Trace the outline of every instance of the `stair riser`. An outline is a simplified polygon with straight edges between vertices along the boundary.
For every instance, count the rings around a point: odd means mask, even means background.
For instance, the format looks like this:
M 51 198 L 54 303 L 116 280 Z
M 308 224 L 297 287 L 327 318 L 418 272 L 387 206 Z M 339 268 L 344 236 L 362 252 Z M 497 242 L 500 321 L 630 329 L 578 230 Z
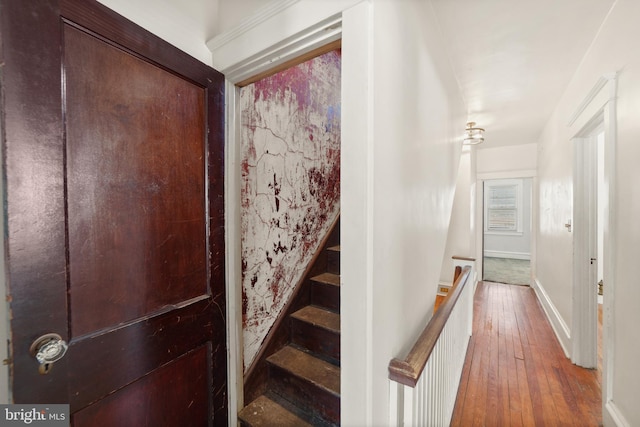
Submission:
M 340 287 L 338 286 L 317 282 L 313 282 L 311 289 L 311 303 L 317 306 L 323 307 L 335 312 L 340 312 Z
M 340 333 L 327 330 L 297 319 L 292 318 L 291 328 L 291 336 L 292 342 L 307 349 L 312 352 L 317 354 L 335 364 L 339 366 L 340 362 Z
M 340 275 L 340 252 L 333 250 L 327 250 L 327 272 Z
M 270 369 L 270 389 L 304 410 L 308 411 L 321 418 L 331 423 L 340 424 L 340 397 L 284 370 L 271 364 Z

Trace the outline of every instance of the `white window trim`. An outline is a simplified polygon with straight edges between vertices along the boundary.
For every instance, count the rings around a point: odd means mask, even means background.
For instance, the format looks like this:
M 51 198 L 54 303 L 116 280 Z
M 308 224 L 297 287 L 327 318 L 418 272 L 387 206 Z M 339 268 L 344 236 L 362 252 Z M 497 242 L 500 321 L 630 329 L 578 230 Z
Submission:
M 499 180 L 495 180 L 485 181 L 484 198 L 484 233 L 494 235 L 523 235 L 523 183 L 522 179 L 501 179 Z M 515 230 L 499 230 L 489 229 L 489 200 L 491 193 L 491 187 L 502 187 L 505 186 L 515 186 L 516 190 L 516 223 Z

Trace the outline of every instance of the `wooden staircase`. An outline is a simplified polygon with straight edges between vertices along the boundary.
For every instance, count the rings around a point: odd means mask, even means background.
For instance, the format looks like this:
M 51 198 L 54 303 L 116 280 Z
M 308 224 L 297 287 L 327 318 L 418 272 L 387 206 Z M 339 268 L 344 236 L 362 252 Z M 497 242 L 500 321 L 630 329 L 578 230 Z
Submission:
M 308 304 L 288 315 L 288 343 L 280 349 L 266 358 L 267 371 L 266 388 L 264 392 L 241 410 L 238 416 L 241 426 L 248 427 L 275 426 L 336 426 L 340 423 L 340 244 L 325 248 L 324 271 L 311 277 L 308 283 Z

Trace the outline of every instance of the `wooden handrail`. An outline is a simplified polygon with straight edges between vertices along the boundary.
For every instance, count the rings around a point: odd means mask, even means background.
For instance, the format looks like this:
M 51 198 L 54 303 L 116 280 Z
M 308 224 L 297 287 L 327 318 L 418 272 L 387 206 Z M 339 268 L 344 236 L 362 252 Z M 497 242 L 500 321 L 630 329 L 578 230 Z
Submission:
M 452 258 L 453 260 L 457 260 L 470 261 L 475 262 L 476 258 L 474 257 L 470 257 L 454 255 Z
M 404 360 L 396 358 L 392 359 L 389 364 L 389 379 L 411 387 L 415 386 L 422 373 L 443 329 L 444 328 L 457 301 L 468 281 L 470 275 L 471 267 L 465 266 L 461 273 L 455 281 L 451 290 L 429 322 Z

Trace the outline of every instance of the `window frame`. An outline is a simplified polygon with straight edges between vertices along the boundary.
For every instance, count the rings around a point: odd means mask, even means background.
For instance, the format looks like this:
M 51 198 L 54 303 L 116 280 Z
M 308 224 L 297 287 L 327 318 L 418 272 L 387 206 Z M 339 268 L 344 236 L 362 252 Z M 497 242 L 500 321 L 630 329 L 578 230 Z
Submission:
M 523 179 L 497 179 L 495 180 L 489 180 L 485 181 L 484 196 L 484 224 L 483 226 L 485 234 L 506 235 L 523 235 Z M 490 206 L 491 196 L 495 192 L 491 190 L 498 187 L 513 187 L 515 191 L 515 201 L 513 209 L 515 212 L 515 223 L 513 229 L 500 229 L 492 228 L 490 224 Z

